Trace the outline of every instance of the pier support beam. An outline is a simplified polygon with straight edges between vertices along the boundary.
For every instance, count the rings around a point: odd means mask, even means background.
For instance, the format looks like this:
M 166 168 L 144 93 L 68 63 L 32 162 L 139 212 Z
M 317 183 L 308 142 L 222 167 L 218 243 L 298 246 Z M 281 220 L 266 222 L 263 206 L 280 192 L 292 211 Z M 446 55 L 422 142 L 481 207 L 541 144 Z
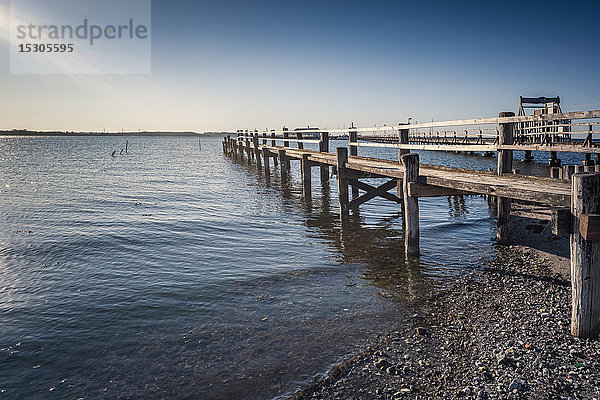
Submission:
M 319 151 L 322 153 L 329 153 L 329 136 L 328 132 L 321 132 L 320 134 Z M 329 165 L 321 165 L 320 170 L 320 181 L 323 183 L 329 181 Z
M 572 180 L 572 203 L 571 207 L 572 219 L 572 232 L 570 238 L 572 301 L 571 333 L 575 336 L 582 338 L 594 338 L 600 331 L 600 237 L 588 236 L 590 225 L 585 223 L 590 221 L 590 215 L 600 215 L 600 174 L 575 174 Z M 596 233 L 598 232 L 598 220 L 595 221 Z
M 343 219 L 349 215 L 349 210 L 348 205 L 349 201 L 348 184 L 347 172 L 345 166 L 348 159 L 348 149 L 345 147 L 339 147 L 336 149 L 337 153 L 337 174 L 338 190 L 338 194 L 340 213 L 340 218 Z
M 287 156 L 285 150 L 278 150 L 278 154 L 280 170 L 281 179 L 282 183 L 283 183 L 287 182 L 288 178 L 289 170 L 289 164 L 287 158 Z
M 269 162 L 270 154 L 269 150 L 265 147 L 262 148 L 262 153 L 264 164 L 265 175 L 266 177 L 270 177 L 270 166 Z
M 549 166 L 552 167 L 560 167 L 561 163 L 561 161 L 557 156 L 557 152 L 553 151 L 551 151 L 550 154 L 551 158 L 549 160 Z
M 249 138 L 246 138 L 245 141 L 247 157 L 247 161 L 249 165 L 250 164 L 252 160 L 253 154 L 251 150 L 250 142 Z
M 526 162 L 532 162 L 534 160 L 532 155 L 532 151 L 530 150 L 525 150 L 524 159 L 521 161 Z
M 300 150 L 304 149 L 304 146 L 303 141 L 302 143 L 303 137 L 302 132 L 298 132 L 296 133 L 297 141 L 297 146 Z
M 400 157 L 400 161 L 403 174 L 403 188 L 405 228 L 405 248 L 407 257 L 418 256 L 420 253 L 419 234 L 419 212 L 418 197 L 410 196 L 409 187 L 410 183 L 417 183 L 419 174 L 419 158 L 418 154 L 405 154 Z
M 301 161 L 302 177 L 303 193 L 305 197 L 311 197 L 311 164 L 312 164 L 309 160 L 309 154 L 303 154 Z
M 508 244 L 510 241 L 510 221 L 511 199 L 502 197 L 498 197 L 497 236 L 497 242 L 501 244 Z M 512 172 L 512 168 L 513 154 L 512 150 L 500 150 L 498 153 L 498 160 L 497 175 L 501 175 Z M 499 125 L 499 145 L 513 145 L 514 123 L 504 123 Z M 514 117 L 514 112 L 503 112 L 499 114 L 499 118 L 508 117 Z

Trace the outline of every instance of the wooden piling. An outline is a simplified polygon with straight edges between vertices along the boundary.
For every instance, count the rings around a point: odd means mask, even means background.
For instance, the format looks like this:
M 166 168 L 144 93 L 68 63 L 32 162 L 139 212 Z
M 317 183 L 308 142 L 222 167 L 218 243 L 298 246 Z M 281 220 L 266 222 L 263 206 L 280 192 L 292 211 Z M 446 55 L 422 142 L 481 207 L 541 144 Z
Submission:
M 418 198 L 410 196 L 409 185 L 417 183 L 419 174 L 419 158 L 418 154 L 405 154 L 400 157 L 400 162 L 403 175 L 403 194 L 404 204 L 405 248 L 407 257 L 417 256 L 420 254 L 419 235 L 419 211 Z
M 246 137 L 245 142 L 246 146 L 247 160 L 248 164 L 250 164 L 252 159 L 253 159 L 253 154 L 251 150 L 250 141 L 248 137 Z
M 559 178 L 560 170 L 560 168 L 558 167 L 551 167 L 550 170 L 550 178 L 557 179 Z
M 284 183 L 287 182 L 289 171 L 289 165 L 287 162 L 287 158 L 285 150 L 279 148 L 278 153 L 278 154 L 280 169 L 281 180 L 283 184 Z
M 329 153 L 329 136 L 328 132 L 321 132 L 320 134 L 319 151 L 322 153 Z M 320 181 L 323 183 L 329 181 L 329 166 L 322 164 L 320 168 Z
M 269 150 L 265 147 L 262 148 L 262 153 L 264 164 L 265 176 L 269 177 L 270 175 L 270 166 L 269 162 L 270 154 Z
M 510 241 L 510 221 L 511 199 L 502 197 L 498 197 L 497 236 L 497 242 L 501 244 L 508 244 Z M 506 173 L 510 173 L 512 170 L 513 154 L 512 150 L 500 150 L 498 153 L 498 161 L 497 174 L 500 176 Z M 513 145 L 514 123 L 503 123 L 499 125 L 499 145 Z M 507 117 L 514 117 L 514 112 L 501 112 L 499 115 L 500 118 Z
M 303 193 L 305 197 L 311 197 L 311 163 L 309 160 L 309 154 L 303 154 L 301 160 L 302 179 L 303 189 Z
M 340 214 L 340 218 L 343 219 L 349 215 L 349 210 L 348 205 L 349 201 L 348 184 L 347 172 L 345 166 L 348 160 L 348 148 L 344 147 L 339 147 L 336 149 L 337 155 L 337 167 L 338 196 L 339 202 Z
M 571 333 L 575 336 L 582 338 L 594 338 L 600 331 L 600 240 L 586 240 L 581 232 L 583 216 L 593 214 L 600 214 L 600 174 L 574 174 L 572 181 L 571 209 L 572 217 L 572 232 L 570 238 L 572 297 Z

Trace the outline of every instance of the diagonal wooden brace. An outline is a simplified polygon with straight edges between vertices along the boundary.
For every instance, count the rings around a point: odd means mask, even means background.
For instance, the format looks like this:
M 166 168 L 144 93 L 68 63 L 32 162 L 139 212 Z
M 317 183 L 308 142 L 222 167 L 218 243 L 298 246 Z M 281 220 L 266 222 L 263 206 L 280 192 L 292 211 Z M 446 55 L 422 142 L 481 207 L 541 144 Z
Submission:
M 377 187 L 372 186 L 365 183 L 357 180 L 349 180 L 349 184 L 352 186 L 367 192 L 348 203 L 347 208 L 355 208 L 364 203 L 378 196 L 397 203 L 401 203 L 403 201 L 396 196 L 388 192 L 388 191 L 397 187 L 397 180 L 395 179 L 387 182 Z

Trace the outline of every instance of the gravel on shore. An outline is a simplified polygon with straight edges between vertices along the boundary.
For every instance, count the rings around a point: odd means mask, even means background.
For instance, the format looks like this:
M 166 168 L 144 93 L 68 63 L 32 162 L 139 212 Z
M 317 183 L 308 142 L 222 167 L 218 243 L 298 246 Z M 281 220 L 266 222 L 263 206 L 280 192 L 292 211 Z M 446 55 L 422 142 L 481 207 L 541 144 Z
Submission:
M 294 399 L 426 399 L 449 398 L 484 399 L 600 399 L 600 343 L 597 339 L 581 340 L 570 336 L 571 289 L 569 281 L 546 266 L 536 253 L 516 247 L 499 247 L 497 256 L 479 268 L 466 273 L 447 288 L 433 294 L 416 306 L 405 330 L 391 332 L 360 354 L 332 369 L 327 376 L 296 394 Z

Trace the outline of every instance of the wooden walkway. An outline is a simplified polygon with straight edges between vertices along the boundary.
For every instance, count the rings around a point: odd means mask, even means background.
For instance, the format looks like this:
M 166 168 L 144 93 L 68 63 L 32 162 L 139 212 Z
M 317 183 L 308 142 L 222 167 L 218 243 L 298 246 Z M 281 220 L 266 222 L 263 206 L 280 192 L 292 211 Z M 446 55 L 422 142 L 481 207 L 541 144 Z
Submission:
M 258 132 L 239 131 L 236 138 L 226 137 L 223 143 L 224 154 L 243 162 L 254 163 L 270 177 L 272 167 L 279 168 L 282 181 L 288 180 L 292 160 L 299 160 L 304 196 L 311 196 L 312 167 L 320 168 L 320 182 L 329 182 L 331 167 L 336 175 L 340 216 L 342 220 L 362 204 L 376 197 L 381 197 L 402 205 L 405 234 L 405 253 L 407 257 L 419 256 L 419 199 L 426 197 L 478 194 L 496 196 L 498 221 L 497 242 L 504 245 L 510 242 L 510 217 L 511 201 L 516 200 L 550 207 L 553 234 L 571 234 L 571 259 L 573 290 L 572 333 L 580 337 L 591 337 L 600 333 L 600 172 L 600 163 L 595 164 L 587 157 L 588 164 L 576 169 L 566 169 L 561 179 L 536 177 L 521 175 L 512 169 L 512 153 L 515 147 L 514 136 L 515 125 L 530 117 L 514 117 L 514 113 L 501 113 L 498 119 L 498 140 L 495 146 L 498 156 L 497 172 L 489 172 L 450 167 L 419 164 L 419 157 L 404 146 L 409 141 L 409 132 L 404 125 L 398 126 L 398 161 L 370 158 L 358 156 L 358 129 L 353 127 L 348 130 L 349 147 L 337 147 L 335 154 L 329 151 L 329 132 L 318 130 L 318 139 L 304 137 L 306 130 L 291 132 L 284 128 L 280 137 L 273 130 L 268 137 L 265 131 L 260 137 Z M 600 117 L 600 111 L 554 115 L 557 118 Z M 600 153 L 600 147 L 596 147 L 591 133 L 585 145 Z M 385 178 L 378 187 L 360 179 Z M 304 149 L 304 143 L 318 144 L 319 151 Z M 466 121 L 450 121 L 442 124 L 464 124 Z M 296 148 L 289 147 L 291 142 L 296 144 Z M 550 120 L 544 115 L 543 121 Z

